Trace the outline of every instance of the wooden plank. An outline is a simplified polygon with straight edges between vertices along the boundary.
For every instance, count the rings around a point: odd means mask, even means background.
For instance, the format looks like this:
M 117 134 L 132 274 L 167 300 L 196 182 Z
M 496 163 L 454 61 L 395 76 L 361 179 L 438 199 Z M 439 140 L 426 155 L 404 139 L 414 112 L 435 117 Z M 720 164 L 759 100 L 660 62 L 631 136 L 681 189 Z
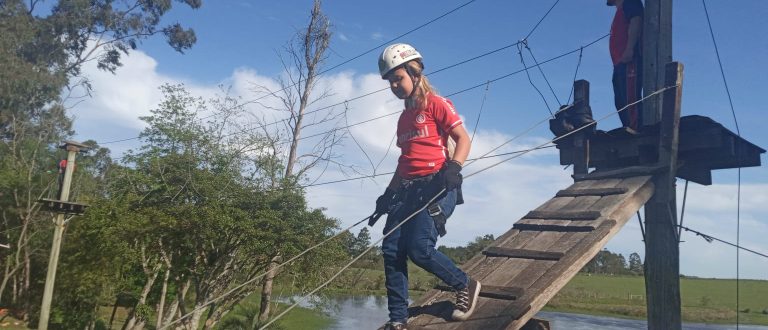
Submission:
M 652 175 L 660 172 L 666 169 L 668 166 L 655 165 L 651 166 L 633 166 L 615 170 L 603 170 L 595 171 L 585 176 L 577 177 L 575 179 L 576 181 L 593 180 L 601 180 L 611 178 L 625 178 L 641 176 Z
M 517 287 L 508 287 L 488 285 L 482 285 L 481 290 L 479 295 L 482 297 L 495 299 L 506 300 L 516 300 L 524 294 L 524 289 Z M 452 287 L 445 285 L 436 285 L 434 289 L 443 291 L 456 292 Z
M 520 230 L 533 231 L 539 231 L 543 232 L 547 231 L 552 232 L 590 232 L 596 229 L 596 225 L 591 225 L 573 226 L 566 224 L 557 224 L 555 225 L 551 224 L 529 223 L 516 223 L 513 228 Z
M 496 257 L 519 258 L 524 259 L 547 260 L 559 260 L 563 255 L 563 253 L 554 253 L 546 251 L 540 251 L 524 249 L 514 249 L 499 247 L 488 247 L 481 253 L 490 257 Z
M 601 215 L 600 211 L 566 210 L 568 211 L 551 211 L 547 210 L 545 211 L 531 211 L 523 217 L 526 219 L 542 219 L 565 220 L 594 220 L 600 217 Z
M 627 187 L 615 187 L 613 188 L 597 188 L 575 189 L 567 189 L 558 191 L 556 195 L 558 197 L 567 197 L 590 196 L 603 196 L 612 195 L 623 194 L 627 192 Z

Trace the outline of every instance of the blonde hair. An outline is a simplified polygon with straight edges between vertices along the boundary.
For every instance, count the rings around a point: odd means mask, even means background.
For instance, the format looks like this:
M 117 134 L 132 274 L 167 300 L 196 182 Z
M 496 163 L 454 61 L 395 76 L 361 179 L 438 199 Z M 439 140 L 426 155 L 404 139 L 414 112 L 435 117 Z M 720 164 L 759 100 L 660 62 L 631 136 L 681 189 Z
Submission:
M 430 83 L 428 78 L 423 73 L 423 65 L 420 59 L 415 59 L 404 64 L 404 67 L 415 81 L 414 87 L 415 91 L 411 98 L 407 99 L 405 102 L 407 108 L 425 107 L 427 103 L 427 96 L 431 94 L 437 95 L 437 91 Z
M 415 90 L 413 96 L 405 101 L 407 110 L 419 107 L 426 107 L 428 94 L 438 95 L 437 91 L 430 83 L 427 77 L 423 73 L 423 64 L 419 58 L 408 62 L 404 65 L 404 67 L 414 79 L 419 81 L 414 86 Z M 452 159 L 455 149 L 456 143 L 450 135 L 446 133 L 446 148 L 448 159 Z

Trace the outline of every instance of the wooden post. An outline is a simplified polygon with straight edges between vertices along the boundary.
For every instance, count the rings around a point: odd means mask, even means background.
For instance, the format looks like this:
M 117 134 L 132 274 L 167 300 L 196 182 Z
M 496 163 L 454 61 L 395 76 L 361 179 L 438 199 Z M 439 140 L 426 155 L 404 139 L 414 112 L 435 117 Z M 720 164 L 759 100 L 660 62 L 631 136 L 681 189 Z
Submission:
M 584 129 L 574 135 L 574 147 L 573 152 L 574 166 L 573 170 L 574 178 L 588 174 L 589 168 L 589 129 Z M 579 80 L 574 82 L 574 106 L 582 109 L 570 109 L 575 113 L 586 113 L 590 105 L 589 96 L 589 82 L 585 80 Z
M 55 279 L 63 234 L 65 226 L 64 213 L 60 213 L 56 215 L 54 233 L 52 244 L 42 302 L 40 312 L 38 327 L 39 330 L 46 330 L 48 326 Z M 71 183 L 75 165 L 75 158 L 77 153 L 85 146 L 75 142 L 67 141 L 63 147 L 68 153 L 67 161 L 60 198 L 61 201 L 67 202 L 69 198 Z
M 664 66 L 672 61 L 672 0 L 646 0 L 643 22 L 642 40 L 643 78 L 643 94 L 648 95 L 663 87 L 665 77 L 664 72 Z M 646 100 L 642 103 L 643 119 L 642 126 L 653 125 L 659 122 L 660 118 L 661 100 L 659 98 Z
M 683 67 L 681 63 L 673 62 L 666 65 L 666 86 L 677 85 L 677 88 L 670 89 L 663 93 L 663 98 L 659 150 L 659 164 L 669 167 L 654 178 L 655 192 L 645 206 L 646 229 L 645 252 L 645 280 L 647 300 L 648 329 L 681 329 L 681 313 L 679 279 L 679 241 L 677 232 L 675 181 L 677 162 L 678 138 L 682 91 Z

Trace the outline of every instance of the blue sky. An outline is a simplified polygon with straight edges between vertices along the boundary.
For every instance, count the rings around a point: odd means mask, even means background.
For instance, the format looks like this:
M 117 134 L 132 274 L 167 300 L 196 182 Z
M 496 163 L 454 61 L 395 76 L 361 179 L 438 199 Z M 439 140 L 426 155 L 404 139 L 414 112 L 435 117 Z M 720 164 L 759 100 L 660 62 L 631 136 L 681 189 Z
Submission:
M 114 140 L 135 136 L 143 126 L 136 118 L 145 114 L 159 102 L 158 85 L 168 82 L 183 82 L 198 95 L 214 95 L 217 85 L 233 86 L 233 91 L 245 99 L 252 98 L 251 83 L 270 85 L 282 72 L 277 54 L 292 35 L 306 24 L 312 1 L 208 1 L 197 11 L 179 5 L 164 19 L 168 23 L 177 21 L 196 30 L 199 42 L 182 56 L 165 45 L 160 37 L 142 43 L 115 76 L 86 67 L 85 72 L 94 81 L 94 97 L 73 107 L 79 139 Z M 569 184 L 568 171 L 561 168 L 554 150 L 529 154 L 467 181 L 468 204 L 460 207 L 449 223 L 449 233 L 438 244 L 458 245 L 488 233 L 498 235 L 510 228 L 513 222 Z M 762 112 L 768 87 L 768 28 L 762 23 L 768 14 L 768 2 L 761 0 L 711 1 L 707 3 L 743 137 L 760 146 L 768 147 Z M 555 1 L 504 1 L 478 0 L 439 20 L 397 40 L 415 45 L 424 54 L 427 73 L 513 43 L 525 37 Z M 397 6 L 381 2 L 361 5 L 359 1 L 326 1 L 322 8 L 333 24 L 334 35 L 326 68 L 339 64 L 441 15 L 467 1 L 426 1 Z M 708 116 L 732 129 L 734 125 L 708 29 L 701 1 L 684 0 L 674 1 L 674 58 L 686 65 L 682 115 L 696 114 Z M 474 127 L 481 103 L 485 99 L 473 153 L 474 157 L 548 116 L 548 110 L 523 73 L 484 86 L 451 97 L 470 128 Z M 605 6 L 605 0 L 561 1 L 527 40 L 539 63 L 588 44 L 607 33 L 615 8 Z M 685 225 L 735 242 L 735 170 L 715 172 L 713 186 L 706 187 L 690 184 Z M 346 227 L 368 214 L 388 178 L 307 188 L 308 199 L 314 207 L 324 207 Z M 768 171 L 765 166 L 742 171 L 742 244 L 768 254 L 764 238 L 768 231 Z M 517 48 L 513 47 L 433 75 L 430 79 L 444 96 L 521 69 Z M 375 74 L 379 48 L 327 73 L 322 84 L 336 93 L 326 104 L 336 103 L 387 86 Z M 735 277 L 735 253 L 733 249 L 686 235 L 681 246 L 681 271 L 685 274 L 712 277 Z M 592 108 L 598 118 L 613 111 L 610 61 L 606 38 L 584 49 L 578 78 L 590 80 Z M 532 79 L 553 109 L 567 100 L 578 58 L 577 52 L 541 66 L 554 90 L 555 97 L 536 69 L 531 70 Z M 391 170 L 395 163 L 393 152 L 386 153 L 395 126 L 393 117 L 353 128 L 352 132 L 374 160 L 385 159 L 378 172 Z M 400 109 L 401 105 L 387 91 L 349 103 L 351 123 Z M 643 250 L 638 223 L 634 218 L 607 247 L 626 255 Z M 768 260 L 742 253 L 742 277 L 768 279 Z M 552 139 L 546 126 L 541 126 L 503 150 L 512 151 Z M 370 165 L 353 142 L 347 140 L 342 159 L 371 173 Z M 136 146 L 136 140 L 106 145 L 117 154 Z M 620 124 L 615 115 L 597 126 L 607 130 Z M 340 172 L 326 172 L 320 182 L 344 177 Z M 524 51 L 526 64 L 534 63 L 528 52 Z

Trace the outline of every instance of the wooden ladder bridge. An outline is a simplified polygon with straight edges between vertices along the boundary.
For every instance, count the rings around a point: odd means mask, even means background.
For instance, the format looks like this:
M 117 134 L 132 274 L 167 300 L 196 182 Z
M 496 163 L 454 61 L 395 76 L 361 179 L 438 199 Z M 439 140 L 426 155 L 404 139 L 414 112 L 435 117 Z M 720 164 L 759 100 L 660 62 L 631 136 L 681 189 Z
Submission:
M 483 284 L 478 304 L 471 318 L 463 322 L 451 321 L 454 295 L 448 287 L 438 287 L 428 292 L 410 308 L 409 329 L 518 329 L 527 323 L 585 264 L 589 262 L 651 196 L 654 189 L 650 174 L 640 175 L 625 171 L 603 175 L 599 170 L 584 177 L 516 222 L 511 229 L 498 238 L 480 255 L 475 256 L 462 267 L 469 275 Z

